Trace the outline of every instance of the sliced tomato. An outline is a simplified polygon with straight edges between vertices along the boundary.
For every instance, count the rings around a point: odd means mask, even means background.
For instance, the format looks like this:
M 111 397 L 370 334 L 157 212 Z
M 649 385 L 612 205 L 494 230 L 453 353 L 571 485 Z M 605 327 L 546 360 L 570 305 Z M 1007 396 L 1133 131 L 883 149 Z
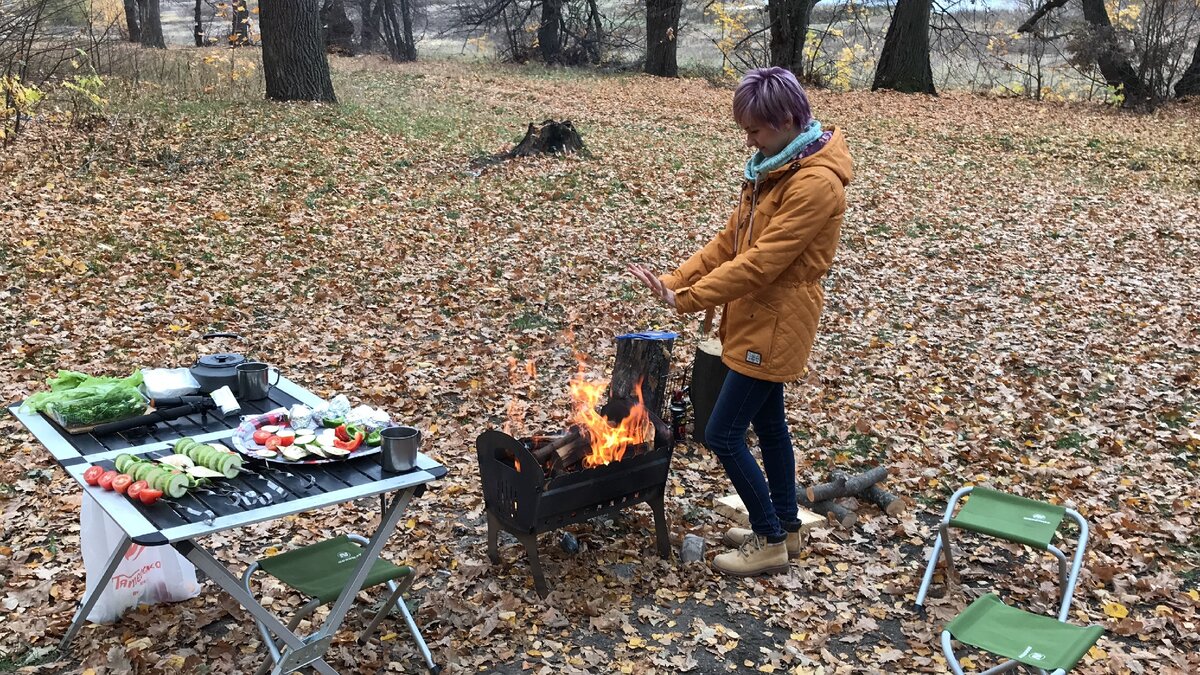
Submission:
M 163 494 L 162 490 L 158 490 L 147 487 L 140 491 L 138 497 L 143 504 L 150 505 L 157 501 Z
M 269 438 L 268 438 L 264 445 L 267 450 L 277 452 L 279 448 L 282 445 L 281 440 L 278 436 L 273 435 Z
M 128 488 L 134 481 L 132 477 L 126 474 L 118 474 L 112 481 L 112 489 L 121 494 L 125 494 Z
M 93 486 L 98 485 L 99 478 L 105 473 L 104 467 L 96 466 L 91 466 L 83 473 L 83 477 L 86 483 Z
M 260 429 L 255 431 L 252 437 L 254 442 L 259 445 L 265 445 L 267 441 L 272 435 L 271 433 Z
M 113 470 L 108 470 L 101 475 L 97 481 L 99 486 L 106 490 L 112 490 L 112 484 L 115 478 L 119 475 L 117 471 Z
M 143 480 L 138 480 L 129 485 L 126 491 L 127 496 L 134 500 L 138 499 L 141 491 L 149 487 L 147 481 Z

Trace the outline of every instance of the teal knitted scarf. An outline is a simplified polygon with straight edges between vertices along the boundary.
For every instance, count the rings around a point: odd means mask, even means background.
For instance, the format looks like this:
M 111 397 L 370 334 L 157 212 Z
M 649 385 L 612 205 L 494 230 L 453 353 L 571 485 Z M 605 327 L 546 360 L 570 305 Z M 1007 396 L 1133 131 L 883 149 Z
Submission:
M 779 153 L 770 157 L 764 157 L 761 150 L 755 153 L 747 162 L 745 168 L 745 178 L 749 181 L 755 181 L 759 175 L 764 175 L 788 162 L 794 157 L 802 152 L 806 146 L 820 138 L 823 133 L 821 125 L 816 119 L 812 119 L 806 128 Z

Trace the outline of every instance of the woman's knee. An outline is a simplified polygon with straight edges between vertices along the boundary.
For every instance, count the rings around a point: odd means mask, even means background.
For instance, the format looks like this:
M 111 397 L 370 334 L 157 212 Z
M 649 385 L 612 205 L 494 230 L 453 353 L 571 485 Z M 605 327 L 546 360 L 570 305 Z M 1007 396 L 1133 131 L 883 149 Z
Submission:
M 705 441 L 708 448 L 718 455 L 725 455 L 732 454 L 737 450 L 738 444 L 738 438 L 735 431 L 722 425 L 709 424 L 705 430 Z

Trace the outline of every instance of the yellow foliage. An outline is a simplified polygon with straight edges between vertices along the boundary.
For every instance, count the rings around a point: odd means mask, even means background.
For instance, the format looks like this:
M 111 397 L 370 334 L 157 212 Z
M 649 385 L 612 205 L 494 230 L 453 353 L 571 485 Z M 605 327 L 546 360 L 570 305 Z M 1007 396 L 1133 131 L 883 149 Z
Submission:
M 124 26 L 124 9 L 122 0 L 90 0 L 88 13 L 94 24 L 103 26 L 114 25 Z

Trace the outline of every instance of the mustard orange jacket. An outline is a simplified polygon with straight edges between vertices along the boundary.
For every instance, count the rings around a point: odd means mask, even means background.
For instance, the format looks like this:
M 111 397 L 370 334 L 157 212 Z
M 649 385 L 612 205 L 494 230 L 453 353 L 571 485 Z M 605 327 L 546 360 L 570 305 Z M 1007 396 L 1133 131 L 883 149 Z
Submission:
M 825 299 L 820 281 L 830 268 L 838 244 L 845 208 L 845 187 L 853 178 L 852 163 L 842 130 L 835 128 L 829 141 L 819 152 L 788 164 L 743 185 L 739 204 L 723 230 L 675 271 L 659 278 L 676 293 L 677 312 L 684 314 L 724 306 L 719 332 L 723 347 L 723 360 L 730 369 L 761 380 L 787 382 L 801 378 L 811 351 Z

